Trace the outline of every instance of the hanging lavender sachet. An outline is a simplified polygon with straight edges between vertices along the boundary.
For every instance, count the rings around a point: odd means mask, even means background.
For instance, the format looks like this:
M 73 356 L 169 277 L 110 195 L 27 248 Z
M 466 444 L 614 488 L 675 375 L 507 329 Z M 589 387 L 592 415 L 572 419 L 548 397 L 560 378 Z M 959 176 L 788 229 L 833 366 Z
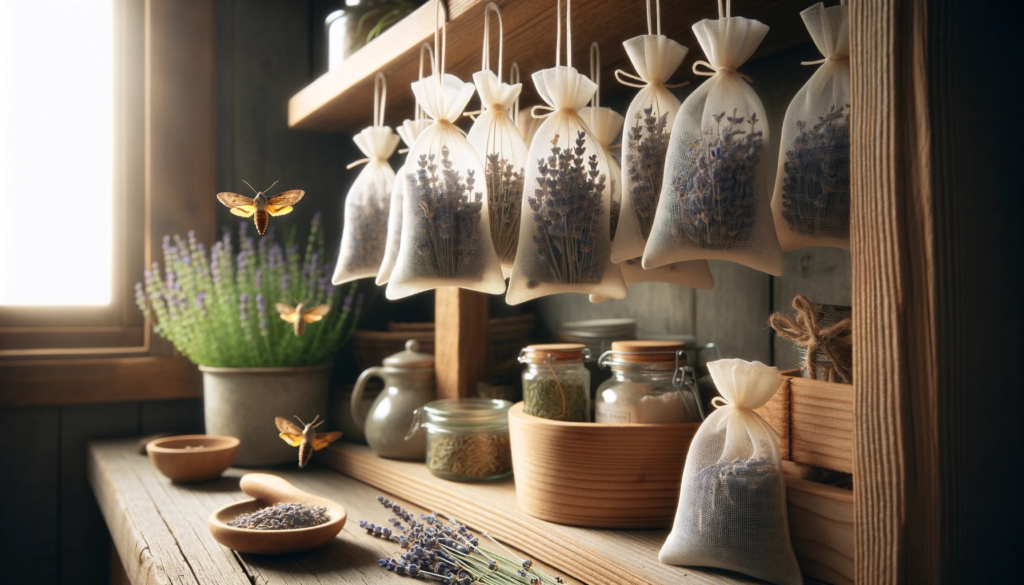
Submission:
M 508 289 L 507 302 L 514 305 L 542 296 L 566 292 L 597 294 L 611 298 L 625 298 L 626 290 L 620 271 L 610 260 L 610 190 L 608 184 L 608 162 L 595 137 L 578 113 L 588 102 L 596 89 L 595 83 L 571 66 L 571 33 L 569 0 L 566 9 L 567 65 L 561 66 L 561 0 L 558 0 L 556 67 L 535 72 L 533 78 L 539 94 L 552 111 L 535 134 L 529 153 L 518 249 Z
M 490 230 L 493 243 L 504 277 L 510 275 L 517 251 L 521 216 L 521 207 L 528 150 L 514 121 L 512 113 L 523 85 L 502 83 L 501 78 L 503 43 L 503 27 L 500 10 L 496 3 L 490 1 L 485 7 L 483 69 L 472 76 L 484 111 L 475 121 L 467 137 L 483 162 Z M 489 71 L 489 13 L 492 9 L 498 17 L 499 33 L 498 74 Z
M 774 222 L 782 250 L 787 251 L 807 246 L 828 246 L 849 249 L 850 207 L 850 87 L 848 7 L 844 5 L 826 7 L 820 2 L 800 13 L 815 44 L 824 56 L 823 60 L 805 64 L 820 64 L 817 70 L 792 100 L 784 120 L 777 175 L 772 203 Z
M 406 184 L 404 196 L 402 237 L 395 268 L 387 285 L 386 296 L 392 300 L 444 286 L 460 287 L 490 294 L 499 294 L 506 289 L 490 235 L 483 166 L 471 144 L 453 122 L 459 118 L 474 93 L 474 86 L 444 72 L 445 45 L 443 39 L 438 50 L 438 35 L 446 32 L 443 24 L 435 32 L 435 74 L 411 85 L 416 99 L 433 122 L 417 139 L 408 154 L 405 173 Z M 442 3 L 437 3 L 438 14 Z
M 383 125 L 386 88 L 384 76 L 379 73 L 375 79 L 374 114 L 374 125 L 361 131 L 353 140 L 367 158 L 352 164 L 349 169 L 359 164 L 366 163 L 347 194 L 345 204 L 344 225 L 339 256 L 332 281 L 336 285 L 363 278 L 375 276 L 379 272 L 385 251 L 391 191 L 395 175 L 387 161 L 397 146 L 400 138 L 393 133 L 391 128 Z
M 611 261 L 619 263 L 641 257 L 652 228 L 662 187 L 662 181 L 671 132 L 681 103 L 667 88 L 685 86 L 665 84 L 685 59 L 688 49 L 660 33 L 660 1 L 656 1 L 656 30 L 652 26 L 650 0 L 647 0 L 648 33 L 625 41 L 623 45 L 639 76 L 616 70 L 616 77 L 621 84 L 640 89 L 627 110 L 625 118 L 628 123 L 622 135 L 623 161 L 626 171 L 623 175 L 622 190 L 622 220 L 612 246 Z
M 622 136 L 621 132 L 624 122 L 623 116 L 606 107 L 600 107 L 600 57 L 598 44 L 594 42 L 591 47 L 591 76 L 598 86 L 590 106 L 581 110 L 580 115 L 589 126 L 603 150 L 608 161 L 611 192 L 610 235 L 614 251 L 619 231 L 621 184 L 621 169 L 611 148 L 612 143 Z M 643 282 L 661 282 L 704 289 L 713 289 L 713 279 L 706 261 L 702 260 L 675 263 L 649 270 L 642 269 L 640 256 L 617 263 L 622 273 L 626 286 Z M 589 300 L 593 303 L 599 303 L 609 299 L 592 293 Z
M 644 252 L 642 264 L 648 269 L 683 260 L 708 259 L 730 260 L 773 275 L 781 275 L 785 266 L 771 215 L 767 160 L 764 151 L 769 139 L 764 107 L 749 83 L 749 78 L 736 70 L 753 54 L 769 28 L 756 20 L 730 16 L 719 0 L 719 20 L 706 19 L 695 24 L 693 29 L 710 63 L 698 60 L 692 68 L 696 74 L 709 77 L 682 104 L 671 133 L 662 188 L 653 227 Z
M 387 240 L 383 259 L 380 270 L 377 275 L 376 284 L 380 287 L 389 281 L 395 266 L 401 242 L 404 196 L 406 182 L 405 175 L 406 164 L 404 164 L 397 170 L 391 193 L 391 202 L 387 228 Z M 396 129 L 407 149 L 411 148 L 420 134 L 430 125 L 431 121 L 423 118 L 422 108 L 417 104 L 415 108 L 413 120 L 405 120 L 402 125 Z M 429 61 L 433 65 L 433 51 L 428 43 L 422 43 L 420 49 L 420 66 L 419 79 L 423 80 L 424 64 L 424 56 L 428 53 L 431 57 Z

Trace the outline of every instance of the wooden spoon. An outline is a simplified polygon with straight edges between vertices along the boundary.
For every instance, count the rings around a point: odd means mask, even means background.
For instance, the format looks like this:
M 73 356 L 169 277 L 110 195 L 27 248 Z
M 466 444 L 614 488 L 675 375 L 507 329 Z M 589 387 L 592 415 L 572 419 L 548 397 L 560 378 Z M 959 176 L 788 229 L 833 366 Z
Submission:
M 329 500 L 303 492 L 282 478 L 274 475 L 259 473 L 251 473 L 243 476 L 240 481 L 241 490 L 254 499 L 229 504 L 210 514 L 208 525 L 210 532 L 219 543 L 238 552 L 261 554 L 284 554 L 308 550 L 322 545 L 334 538 L 342 529 L 347 519 L 345 508 Z M 329 519 L 327 523 L 310 528 L 277 530 L 256 530 L 229 526 L 228 523 L 241 514 L 250 513 L 278 503 L 294 503 L 327 507 Z

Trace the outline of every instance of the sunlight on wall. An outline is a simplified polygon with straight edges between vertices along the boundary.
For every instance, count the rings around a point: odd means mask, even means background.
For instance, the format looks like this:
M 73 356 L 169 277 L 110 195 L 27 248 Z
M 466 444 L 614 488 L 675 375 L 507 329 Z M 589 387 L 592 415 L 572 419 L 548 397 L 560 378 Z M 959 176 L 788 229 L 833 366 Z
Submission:
M 113 145 L 114 72 L 112 0 L 52 0 L 48 1 L 0 0 L 0 305 L 109 305 L 112 293 Z

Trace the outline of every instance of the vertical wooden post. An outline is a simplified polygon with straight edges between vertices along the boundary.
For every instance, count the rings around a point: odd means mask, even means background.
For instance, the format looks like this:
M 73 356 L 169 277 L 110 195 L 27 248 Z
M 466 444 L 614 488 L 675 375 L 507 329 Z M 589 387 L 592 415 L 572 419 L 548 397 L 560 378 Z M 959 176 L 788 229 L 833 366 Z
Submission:
M 474 394 L 476 384 L 484 370 L 487 352 L 488 295 L 472 291 L 449 287 L 435 290 L 435 362 L 438 399 L 453 399 Z

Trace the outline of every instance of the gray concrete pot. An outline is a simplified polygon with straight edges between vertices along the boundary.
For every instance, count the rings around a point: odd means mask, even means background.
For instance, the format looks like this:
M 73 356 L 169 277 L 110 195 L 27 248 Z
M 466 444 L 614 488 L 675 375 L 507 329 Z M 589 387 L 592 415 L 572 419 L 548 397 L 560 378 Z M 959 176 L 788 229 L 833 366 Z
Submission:
M 241 443 L 233 465 L 245 467 L 257 467 L 298 462 L 297 449 L 289 446 L 279 438 L 274 419 L 279 416 L 294 420 L 294 414 L 309 423 L 318 414 L 322 418 L 328 416 L 328 398 L 330 365 L 287 368 L 224 368 L 200 366 L 204 379 L 204 405 L 206 434 L 236 436 Z M 333 430 L 330 420 L 322 430 Z

